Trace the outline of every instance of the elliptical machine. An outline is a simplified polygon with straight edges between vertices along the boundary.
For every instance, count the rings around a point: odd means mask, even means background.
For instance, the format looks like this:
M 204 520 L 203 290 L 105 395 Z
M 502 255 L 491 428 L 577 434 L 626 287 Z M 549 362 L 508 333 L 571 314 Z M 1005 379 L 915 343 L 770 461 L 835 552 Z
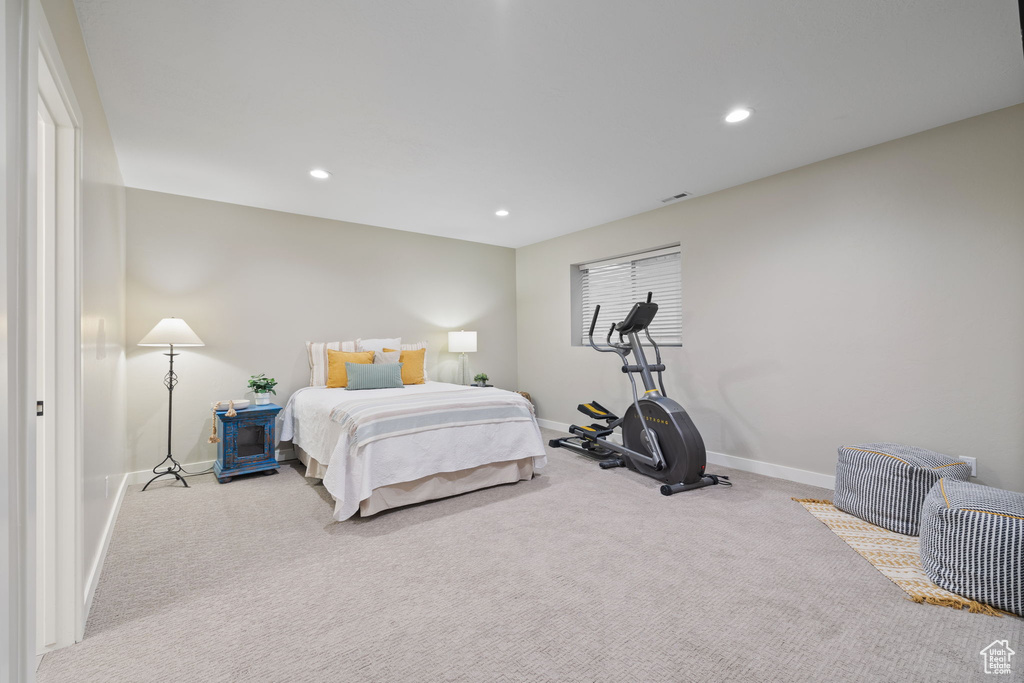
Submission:
M 584 455 L 605 458 L 599 463 L 602 469 L 625 467 L 664 482 L 659 491 L 667 496 L 680 492 L 718 484 L 731 485 L 726 476 L 705 474 L 706 454 L 704 443 L 696 427 L 683 407 L 666 396 L 662 376 L 664 369 L 659 348 L 647 329 L 657 313 L 658 305 L 652 302 L 653 293 L 649 291 L 646 302 L 636 302 L 622 323 L 612 324 L 607 334 L 606 349 L 595 345 L 593 337 L 601 306 L 596 306 L 589 333 L 589 343 L 598 352 L 615 353 L 622 359 L 622 371 L 630 378 L 633 400 L 622 419 L 595 401 L 578 405 L 578 411 L 605 424 L 594 423 L 589 426 L 571 425 L 569 430 L 572 436 L 549 441 L 551 447 L 568 449 Z M 640 332 L 655 350 L 656 364 L 649 364 L 641 344 Z M 622 445 L 607 439 L 620 426 L 622 431 Z M 645 391 L 642 397 L 638 395 L 634 374 L 639 374 Z M 618 332 L 619 342 L 612 342 L 613 332 Z M 653 372 L 658 374 L 658 387 L 654 384 Z M 636 363 L 628 363 L 631 352 Z

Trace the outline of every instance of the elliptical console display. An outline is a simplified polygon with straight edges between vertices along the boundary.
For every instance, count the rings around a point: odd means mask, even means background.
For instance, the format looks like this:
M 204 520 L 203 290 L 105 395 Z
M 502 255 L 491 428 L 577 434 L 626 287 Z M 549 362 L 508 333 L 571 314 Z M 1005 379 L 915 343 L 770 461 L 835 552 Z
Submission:
M 599 352 L 617 354 L 622 362 L 622 372 L 628 375 L 632 387 L 633 401 L 621 419 L 595 401 L 577 406 L 581 413 L 605 423 L 596 422 L 588 426 L 572 425 L 569 430 L 572 436 L 549 441 L 549 446 L 569 449 L 585 455 L 603 458 L 599 465 L 604 469 L 625 467 L 663 482 L 661 493 L 667 496 L 675 493 L 718 484 L 731 485 L 726 476 L 705 474 L 706 453 L 703 441 L 695 425 L 683 407 L 666 395 L 662 374 L 665 370 L 657 343 L 653 340 L 648 329 L 658 310 L 657 304 L 652 302 L 652 293 L 648 293 L 646 302 L 636 302 L 624 320 L 609 327 L 605 348 L 595 345 L 593 335 L 601 307 L 596 305 L 589 333 L 590 345 Z M 641 332 L 654 350 L 656 359 L 654 365 L 648 362 L 640 340 Z M 621 429 L 622 445 L 607 438 L 617 429 Z M 639 375 L 645 392 L 639 396 L 635 375 Z M 612 335 L 618 332 L 618 342 L 612 342 Z M 654 372 L 658 378 L 655 386 Z M 631 353 L 634 363 L 629 362 Z

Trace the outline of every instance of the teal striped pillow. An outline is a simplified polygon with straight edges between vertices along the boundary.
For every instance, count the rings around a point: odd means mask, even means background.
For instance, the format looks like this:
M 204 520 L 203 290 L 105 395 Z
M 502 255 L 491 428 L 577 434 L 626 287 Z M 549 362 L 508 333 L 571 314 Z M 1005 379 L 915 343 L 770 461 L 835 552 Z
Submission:
M 404 387 L 401 377 L 401 371 L 402 363 L 368 364 L 346 362 L 346 371 L 348 380 L 346 389 L 353 390 L 377 389 L 386 388 L 400 388 Z

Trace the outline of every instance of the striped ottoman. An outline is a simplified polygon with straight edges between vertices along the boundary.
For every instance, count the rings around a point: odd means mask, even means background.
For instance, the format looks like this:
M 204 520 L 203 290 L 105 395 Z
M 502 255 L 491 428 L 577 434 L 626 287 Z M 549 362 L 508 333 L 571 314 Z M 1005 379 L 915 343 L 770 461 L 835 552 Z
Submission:
M 924 500 L 932 486 L 942 477 L 967 481 L 970 475 L 970 466 L 966 463 L 926 449 L 891 443 L 871 443 L 853 446 L 845 446 L 838 449 L 834 502 L 835 507 L 871 523 L 901 534 L 918 536 L 921 511 Z
M 932 489 L 924 503 L 921 522 L 921 559 L 925 573 L 937 585 L 951 592 L 1024 617 L 1024 494 L 1007 491 L 962 481 L 942 478 Z

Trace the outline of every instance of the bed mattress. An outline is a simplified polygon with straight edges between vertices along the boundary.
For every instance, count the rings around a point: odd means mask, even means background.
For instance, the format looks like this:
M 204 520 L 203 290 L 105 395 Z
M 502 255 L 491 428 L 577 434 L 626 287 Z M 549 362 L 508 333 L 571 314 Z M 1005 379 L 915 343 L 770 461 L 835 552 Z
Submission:
M 547 464 L 543 441 L 529 402 L 517 394 L 493 388 L 474 388 L 438 382 L 393 389 L 354 391 L 316 387 L 303 388 L 292 395 L 282 415 L 281 439 L 299 446 L 308 464 L 307 476 L 319 477 L 336 502 L 334 518 L 341 521 L 355 514 L 377 489 L 427 479 L 437 474 L 463 472 L 485 465 L 531 460 L 537 470 Z M 358 430 L 354 418 L 369 411 L 385 417 Z M 393 423 L 402 429 L 391 427 L 382 434 L 380 425 Z M 465 414 L 453 414 L 465 405 Z M 521 476 L 524 470 L 516 465 Z

